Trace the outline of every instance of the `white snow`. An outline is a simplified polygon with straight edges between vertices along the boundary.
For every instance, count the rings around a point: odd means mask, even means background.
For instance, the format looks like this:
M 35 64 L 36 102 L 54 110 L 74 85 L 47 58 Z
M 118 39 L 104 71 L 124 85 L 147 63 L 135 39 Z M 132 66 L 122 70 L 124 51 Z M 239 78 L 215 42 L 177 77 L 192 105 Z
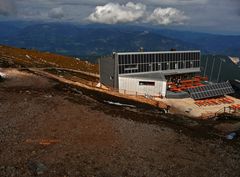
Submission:
M 95 86 L 99 88 L 101 87 L 101 83 L 99 83 Z
M 106 101 L 104 99 L 104 102 L 112 105 L 121 106 L 130 107 L 135 108 L 136 106 L 125 104 L 120 103 L 116 102 Z
M 2 78 L 6 78 L 6 74 L 1 72 L 0 73 L 0 77 Z
M 233 63 L 237 65 L 238 64 L 240 63 L 240 59 L 237 57 L 230 57 L 229 55 L 229 58 Z
M 29 59 L 30 59 L 32 58 L 28 55 L 25 56 Z

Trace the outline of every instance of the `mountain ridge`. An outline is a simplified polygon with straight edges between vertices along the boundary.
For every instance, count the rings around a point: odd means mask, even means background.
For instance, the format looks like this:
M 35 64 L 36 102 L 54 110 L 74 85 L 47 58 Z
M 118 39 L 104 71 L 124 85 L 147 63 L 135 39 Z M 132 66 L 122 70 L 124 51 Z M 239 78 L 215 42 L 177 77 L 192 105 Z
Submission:
M 32 22 L 21 24 L 20 22 L 16 23 L 0 22 L 1 27 L 0 30 L 0 44 L 7 45 L 23 48 L 31 48 L 43 51 L 55 52 L 60 54 L 78 57 L 93 58 L 96 56 L 111 55 L 111 52 L 138 51 L 141 46 L 146 50 L 150 51 L 159 50 L 169 50 L 174 47 L 177 50 L 186 50 L 199 49 L 205 54 L 216 54 L 240 56 L 240 36 L 222 35 L 203 33 L 184 31 L 180 31 L 169 29 L 147 27 L 128 25 L 124 26 L 114 25 L 98 25 L 94 24 L 88 25 L 82 25 L 66 23 L 30 23 Z

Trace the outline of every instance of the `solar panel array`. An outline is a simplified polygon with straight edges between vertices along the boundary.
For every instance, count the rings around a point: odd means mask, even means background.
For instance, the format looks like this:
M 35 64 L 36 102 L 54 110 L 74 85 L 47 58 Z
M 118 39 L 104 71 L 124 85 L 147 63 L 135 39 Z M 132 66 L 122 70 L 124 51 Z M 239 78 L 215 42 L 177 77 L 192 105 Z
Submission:
M 234 93 L 234 89 L 232 87 L 230 83 L 224 82 L 225 83 L 221 83 L 209 85 L 195 88 L 188 89 L 188 91 L 191 97 L 192 98 L 196 100 L 202 99 L 215 97 L 220 96 L 221 96 Z

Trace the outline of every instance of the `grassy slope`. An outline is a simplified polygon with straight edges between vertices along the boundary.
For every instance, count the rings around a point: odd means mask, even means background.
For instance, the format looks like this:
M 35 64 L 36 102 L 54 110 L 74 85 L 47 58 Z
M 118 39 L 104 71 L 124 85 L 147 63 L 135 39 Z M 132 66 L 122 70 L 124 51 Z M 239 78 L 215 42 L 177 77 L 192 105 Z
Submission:
M 55 67 L 73 69 L 94 73 L 98 73 L 98 65 L 87 62 L 82 60 L 82 61 L 77 60 L 73 58 L 59 55 L 50 53 L 36 51 L 34 50 L 29 50 L 16 48 L 5 46 L 0 46 L 0 58 L 5 58 L 12 61 L 14 63 L 23 67 Z

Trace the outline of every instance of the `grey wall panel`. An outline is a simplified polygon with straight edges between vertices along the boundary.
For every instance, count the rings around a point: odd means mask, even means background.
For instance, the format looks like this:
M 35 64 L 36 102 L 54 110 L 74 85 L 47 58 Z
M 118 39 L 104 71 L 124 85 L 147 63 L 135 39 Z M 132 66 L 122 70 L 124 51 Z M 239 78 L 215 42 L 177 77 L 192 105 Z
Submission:
M 107 58 L 102 58 L 99 60 L 100 74 L 100 82 L 105 85 L 110 87 L 114 88 L 114 80 L 116 79 L 115 76 L 116 78 L 114 71 L 115 66 L 114 61 L 112 58 L 113 57 L 105 57 Z
M 114 72 L 113 70 L 114 74 L 114 88 L 117 88 L 118 90 L 119 86 L 119 73 L 118 75 L 119 71 L 119 56 L 116 54 L 113 55 L 114 63 Z

